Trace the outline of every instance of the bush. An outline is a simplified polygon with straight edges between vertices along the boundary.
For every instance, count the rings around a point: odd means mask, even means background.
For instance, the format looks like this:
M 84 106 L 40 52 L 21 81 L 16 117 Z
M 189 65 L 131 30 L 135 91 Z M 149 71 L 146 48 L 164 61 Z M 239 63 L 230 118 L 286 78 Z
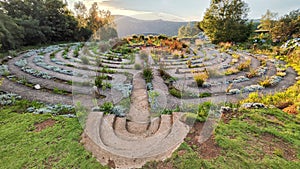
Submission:
M 140 50 L 140 55 L 141 59 L 145 60 L 145 62 L 148 58 L 148 54 L 147 51 L 143 50 L 141 52 Z
M 88 65 L 89 63 L 89 59 L 85 56 L 83 56 L 79 59 L 81 59 L 82 63 Z
M 182 94 L 180 90 L 179 90 L 174 87 L 172 87 L 169 89 L 169 93 L 173 96 L 178 98 L 182 98 Z
M 223 76 L 224 75 L 217 70 L 218 69 L 214 69 L 210 68 L 212 69 L 207 69 L 207 74 L 208 72 L 209 77 L 215 78 L 219 78 Z
M 139 64 L 135 64 L 134 67 L 135 70 L 141 70 L 142 68 L 143 67 Z
M 257 72 L 255 71 L 257 70 L 251 69 L 250 70 L 250 71 L 246 73 L 246 77 L 248 78 L 252 78 L 258 76 Z
M 212 109 L 216 106 L 212 105 L 214 104 L 210 102 L 205 102 L 201 104 L 200 104 L 198 108 L 198 119 L 201 121 L 205 121 L 208 115 L 210 109 Z
M 99 88 L 101 88 L 103 85 L 103 77 L 101 76 L 97 76 L 95 79 L 95 86 Z
M 237 68 L 240 72 L 241 71 L 249 68 L 251 64 L 251 60 L 247 60 L 243 62 L 238 65 Z
M 225 73 L 226 76 L 238 73 L 240 71 L 238 69 L 234 68 L 230 68 L 226 70 Z
M 260 85 L 264 87 L 270 87 L 271 85 L 271 79 L 268 77 L 265 78 L 259 82 Z
M 199 96 L 201 98 L 213 96 L 212 95 L 211 93 L 203 92 L 205 93 L 200 93 Z
M 186 64 L 187 64 L 188 68 L 192 68 L 192 64 L 191 60 L 188 60 Z
M 113 103 L 109 102 L 105 102 L 104 104 L 100 106 L 100 110 L 104 112 L 104 114 L 111 114 L 112 112 L 113 107 Z
M 149 83 L 152 81 L 153 77 L 153 73 L 151 68 L 149 67 L 148 67 L 144 69 L 143 72 L 143 76 L 146 82 Z
M 203 84 L 208 78 L 208 77 L 207 73 L 198 73 L 194 75 L 194 79 L 196 82 L 198 87 L 201 87 Z

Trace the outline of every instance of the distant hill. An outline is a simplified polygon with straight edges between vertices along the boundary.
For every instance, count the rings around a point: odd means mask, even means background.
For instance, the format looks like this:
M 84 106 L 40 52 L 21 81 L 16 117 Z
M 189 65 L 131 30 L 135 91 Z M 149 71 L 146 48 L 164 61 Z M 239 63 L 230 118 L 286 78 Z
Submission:
M 119 38 L 120 37 L 122 37 L 134 34 L 146 34 L 144 35 L 151 34 L 164 34 L 170 36 L 176 36 L 178 33 L 178 29 L 183 25 L 185 25 L 189 22 L 179 22 L 159 20 L 142 20 L 126 16 L 115 15 L 115 21 L 117 28 Z

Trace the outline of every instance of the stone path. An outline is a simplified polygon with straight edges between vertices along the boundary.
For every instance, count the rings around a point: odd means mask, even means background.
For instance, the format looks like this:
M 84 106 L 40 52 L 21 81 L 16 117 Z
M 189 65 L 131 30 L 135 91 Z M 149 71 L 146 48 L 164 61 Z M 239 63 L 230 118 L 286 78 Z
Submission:
M 174 113 L 171 115 L 163 115 L 158 118 L 151 118 L 151 114 L 149 108 L 148 98 L 146 84 L 140 72 L 134 76 L 133 83 L 133 90 L 131 96 L 131 101 L 130 110 L 126 118 L 118 118 L 113 115 L 105 116 L 100 112 L 94 112 L 90 113 L 86 123 L 86 126 L 82 141 L 87 149 L 92 152 L 95 157 L 103 164 L 108 164 L 109 161 L 113 161 L 118 168 L 129 168 L 142 167 L 147 161 L 154 160 L 163 160 L 170 156 L 175 149 L 182 143 L 190 128 L 184 123 L 180 121 L 182 113 Z M 139 63 L 141 61 L 137 59 Z

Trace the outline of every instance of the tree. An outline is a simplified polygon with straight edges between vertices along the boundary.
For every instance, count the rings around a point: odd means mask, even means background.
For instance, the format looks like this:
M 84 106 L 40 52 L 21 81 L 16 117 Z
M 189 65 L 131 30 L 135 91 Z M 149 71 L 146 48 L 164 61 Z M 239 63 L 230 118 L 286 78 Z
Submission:
M 251 32 L 251 24 L 247 24 L 247 17 L 249 9 L 246 3 L 241 0 L 212 0 L 210 6 L 205 13 L 204 18 L 200 23 L 200 26 L 213 43 L 226 42 L 241 42 L 247 40 Z
M 0 10 L 0 38 L 1 44 L 0 49 L 15 49 L 21 45 L 22 45 L 22 41 L 19 39 L 23 39 L 23 36 L 22 31 L 23 31 L 22 27 L 18 26 L 14 20 L 10 17 L 3 13 L 4 12 Z
M 112 16 L 110 11 L 100 10 L 99 11 L 98 6 L 96 2 L 92 4 L 92 6 L 89 11 L 88 22 L 88 27 L 93 33 L 93 37 L 96 39 L 106 40 L 100 37 L 105 37 L 104 36 L 103 31 L 108 31 L 108 33 L 114 35 L 114 34 L 116 31 L 111 30 L 114 29 L 113 16 Z M 102 36 L 101 35 L 102 33 Z
M 278 14 L 276 13 L 274 13 L 269 10 L 267 10 L 266 14 L 262 16 L 262 18 L 260 20 L 260 26 L 259 24 L 258 29 L 262 30 L 266 30 L 271 31 L 271 30 L 274 26 L 276 21 L 276 18 Z
M 281 41 L 285 41 L 291 38 L 293 38 L 300 37 L 300 9 L 292 11 L 290 13 L 280 18 L 279 21 L 276 22 L 274 27 L 271 30 L 272 38 Z
M 87 19 L 86 19 L 88 15 L 87 13 L 87 9 L 83 2 L 79 1 L 78 3 L 77 1 L 74 5 L 74 9 L 76 14 L 77 21 L 78 19 L 78 24 L 80 28 L 84 28 L 87 27 Z
M 178 36 L 179 38 L 188 37 L 193 37 L 199 33 L 200 31 L 199 26 L 198 28 L 198 23 L 193 23 L 195 24 L 188 23 L 185 27 L 184 25 L 179 28 L 178 32 Z

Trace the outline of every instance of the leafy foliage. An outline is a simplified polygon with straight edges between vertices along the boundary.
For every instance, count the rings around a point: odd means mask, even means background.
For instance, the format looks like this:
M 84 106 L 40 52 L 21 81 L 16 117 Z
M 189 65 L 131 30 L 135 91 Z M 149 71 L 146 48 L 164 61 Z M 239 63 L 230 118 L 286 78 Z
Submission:
M 86 41 L 94 32 L 94 37 L 100 37 L 104 40 L 107 40 L 113 37 L 117 37 L 117 33 L 113 25 L 113 18 L 109 11 L 104 11 L 98 10 L 97 3 L 94 3 L 88 14 L 85 5 L 81 2 L 75 3 L 75 10 L 76 16 L 67 8 L 67 4 L 60 0 L 49 0 L 45 1 L 35 0 L 28 0 L 24 1 L 14 0 L 5 0 L 0 2 L 1 7 L 0 12 L 0 36 L 1 44 L 0 48 L 5 50 L 14 49 L 24 45 L 35 45 L 66 41 Z
M 212 0 L 210 6 L 205 13 L 203 21 L 200 22 L 200 26 L 209 37 L 213 43 L 226 42 L 241 42 L 246 40 L 250 34 L 251 30 L 251 24 L 246 24 L 247 18 L 247 14 L 249 10 L 246 3 L 241 0 Z
M 148 67 L 144 69 L 143 72 L 143 76 L 146 82 L 148 83 L 152 81 L 153 77 L 153 72 L 151 68 L 149 67 Z

